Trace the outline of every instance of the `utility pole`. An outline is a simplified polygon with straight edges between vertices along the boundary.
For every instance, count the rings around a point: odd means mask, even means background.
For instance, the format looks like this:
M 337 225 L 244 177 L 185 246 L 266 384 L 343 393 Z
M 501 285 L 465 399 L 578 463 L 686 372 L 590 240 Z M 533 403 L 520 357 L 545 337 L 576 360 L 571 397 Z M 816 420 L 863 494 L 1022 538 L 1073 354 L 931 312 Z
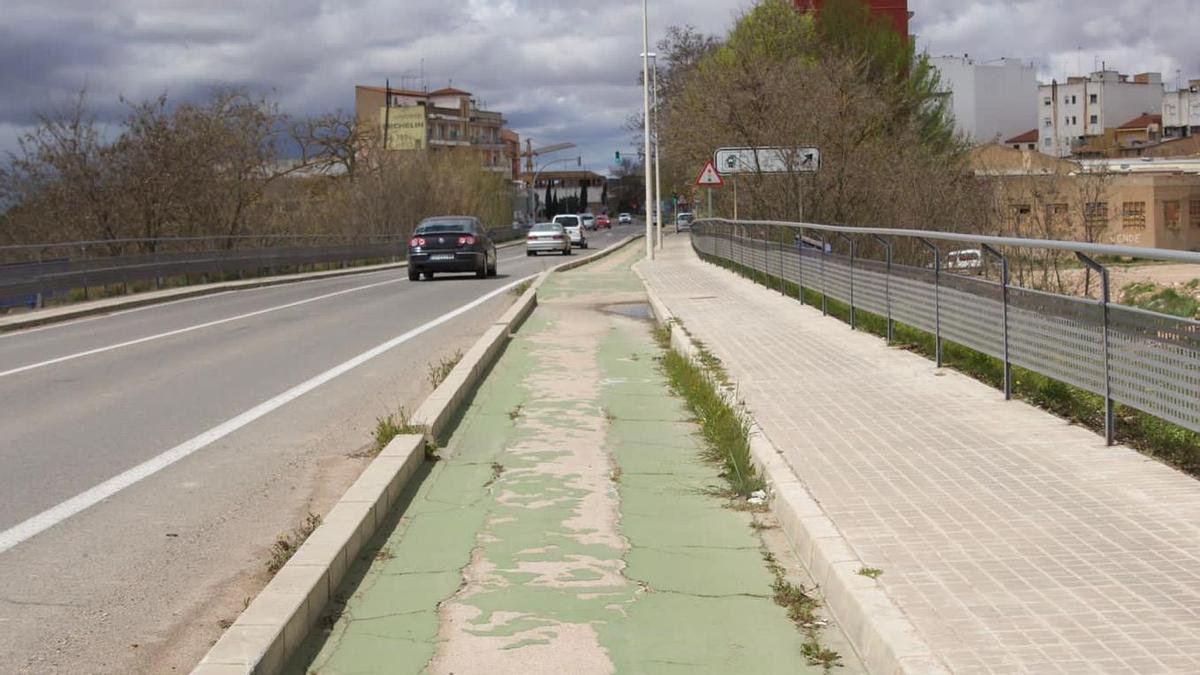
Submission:
M 656 246 L 660 251 L 663 246 L 663 228 L 661 186 L 661 177 L 659 159 L 658 93 L 657 82 L 657 69 L 656 54 L 649 55 L 654 59 L 653 74 L 653 117 L 654 151 L 655 202 L 657 230 L 656 236 L 657 240 Z
M 647 217 L 645 236 L 646 240 L 647 260 L 654 260 L 654 240 L 652 228 L 653 202 L 650 162 L 650 115 L 649 76 L 648 19 L 647 0 L 642 0 L 643 34 L 643 101 L 644 123 L 644 163 L 646 211 Z

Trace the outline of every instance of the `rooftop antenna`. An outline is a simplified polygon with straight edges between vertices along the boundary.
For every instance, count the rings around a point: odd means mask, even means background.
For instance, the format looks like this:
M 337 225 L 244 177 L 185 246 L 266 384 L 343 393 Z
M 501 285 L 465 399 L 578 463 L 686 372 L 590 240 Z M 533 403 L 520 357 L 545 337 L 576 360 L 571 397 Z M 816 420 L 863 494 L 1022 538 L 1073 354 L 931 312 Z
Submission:
M 424 92 L 428 94 L 428 85 L 425 79 L 424 68 L 424 64 L 425 60 L 423 56 L 420 60 L 420 78 L 419 82 Z

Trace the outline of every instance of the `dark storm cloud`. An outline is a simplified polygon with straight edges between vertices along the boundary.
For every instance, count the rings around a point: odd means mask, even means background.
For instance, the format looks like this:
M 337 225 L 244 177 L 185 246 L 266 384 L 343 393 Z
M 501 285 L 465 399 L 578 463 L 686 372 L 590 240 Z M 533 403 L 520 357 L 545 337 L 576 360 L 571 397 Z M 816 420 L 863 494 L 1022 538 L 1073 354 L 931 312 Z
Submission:
M 103 120 L 120 114 L 119 96 L 139 100 L 167 92 L 174 100 L 201 97 L 213 84 L 240 85 L 274 95 L 287 113 L 306 115 L 353 107 L 353 84 L 418 86 L 422 69 L 431 88 L 452 84 L 473 92 L 491 108 L 504 112 L 513 128 L 539 142 L 574 141 L 593 170 L 604 170 L 614 149 L 629 150 L 629 134 L 623 127 L 629 114 L 640 109 L 640 3 L 633 0 L 606 3 L 578 0 L 210 0 L 52 0 L 5 0 L 0 27 L 0 151 L 11 148 L 36 111 L 61 103 L 86 84 L 92 106 Z M 968 52 L 982 59 L 1014 56 L 1037 62 L 1045 76 L 1059 76 L 1064 67 L 1090 69 L 1094 55 L 1125 71 L 1161 70 L 1170 82 L 1177 66 L 1185 76 L 1200 77 L 1200 55 L 1191 0 L 1025 0 L 910 0 L 918 42 L 935 54 Z M 650 0 L 653 34 L 672 24 L 691 23 L 708 32 L 721 33 L 752 0 Z

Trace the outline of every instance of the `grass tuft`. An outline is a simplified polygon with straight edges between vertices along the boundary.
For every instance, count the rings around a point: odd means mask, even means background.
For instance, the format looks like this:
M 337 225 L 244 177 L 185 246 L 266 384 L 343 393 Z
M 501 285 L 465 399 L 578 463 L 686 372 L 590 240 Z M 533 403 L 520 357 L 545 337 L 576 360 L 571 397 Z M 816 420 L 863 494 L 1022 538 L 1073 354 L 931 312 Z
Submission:
M 321 523 L 322 516 L 309 512 L 302 524 L 290 533 L 279 534 L 271 549 L 270 555 L 266 563 L 268 572 L 273 576 L 280 570 Z
M 682 398 L 698 423 L 706 445 L 702 455 L 705 459 L 722 467 L 721 475 L 727 481 L 732 492 L 743 498 L 764 487 L 764 483 L 750 460 L 749 421 L 744 411 L 736 410 L 729 405 L 700 367 L 674 350 L 669 350 L 663 359 L 662 367 L 674 392 Z
M 435 363 L 429 364 L 428 369 L 428 379 L 434 390 L 443 383 L 457 364 L 461 361 L 463 354 L 461 350 L 456 350 L 454 354 L 449 357 L 444 358 Z
M 377 418 L 374 434 L 374 442 L 372 447 L 371 456 L 377 455 L 396 437 L 400 435 L 417 434 L 423 434 L 425 430 L 412 424 L 407 409 L 401 408 L 394 414 Z
M 873 579 L 878 579 L 883 574 L 883 570 L 877 568 L 862 566 L 857 572 L 857 574 L 866 577 Z
M 532 284 L 534 279 L 530 278 L 514 286 L 509 292 L 513 296 L 519 298 L 529 289 Z

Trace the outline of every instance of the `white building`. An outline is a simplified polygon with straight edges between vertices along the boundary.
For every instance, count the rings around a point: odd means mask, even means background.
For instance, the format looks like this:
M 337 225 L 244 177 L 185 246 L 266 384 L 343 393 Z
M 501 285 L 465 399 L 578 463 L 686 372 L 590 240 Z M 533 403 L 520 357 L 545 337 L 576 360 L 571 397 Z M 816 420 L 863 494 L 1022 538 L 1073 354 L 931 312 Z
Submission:
M 1087 77 L 1069 77 L 1066 84 L 1055 83 L 1039 85 L 1036 104 L 1039 135 L 1039 151 L 1059 158 L 1070 155 L 1073 147 L 1083 142 L 1086 137 L 1103 135 L 1106 129 L 1115 128 L 1144 113 L 1155 113 L 1162 109 L 1164 92 L 1161 75 L 1157 73 L 1143 73 L 1130 77 L 1114 71 L 1106 70 L 1093 73 Z
M 977 143 L 988 143 L 1014 136 L 1035 127 L 1036 119 L 1029 109 L 1028 101 L 1035 96 L 1038 86 L 1035 68 L 1018 60 L 1005 58 L 995 61 L 978 63 L 966 55 L 962 57 L 948 56 L 931 58 L 931 63 L 939 72 L 944 93 L 950 97 L 950 108 L 955 118 L 956 128 Z
M 1163 98 L 1162 111 L 1164 136 L 1173 138 L 1187 137 L 1200 132 L 1200 80 L 1190 80 L 1188 88 L 1166 93 Z

